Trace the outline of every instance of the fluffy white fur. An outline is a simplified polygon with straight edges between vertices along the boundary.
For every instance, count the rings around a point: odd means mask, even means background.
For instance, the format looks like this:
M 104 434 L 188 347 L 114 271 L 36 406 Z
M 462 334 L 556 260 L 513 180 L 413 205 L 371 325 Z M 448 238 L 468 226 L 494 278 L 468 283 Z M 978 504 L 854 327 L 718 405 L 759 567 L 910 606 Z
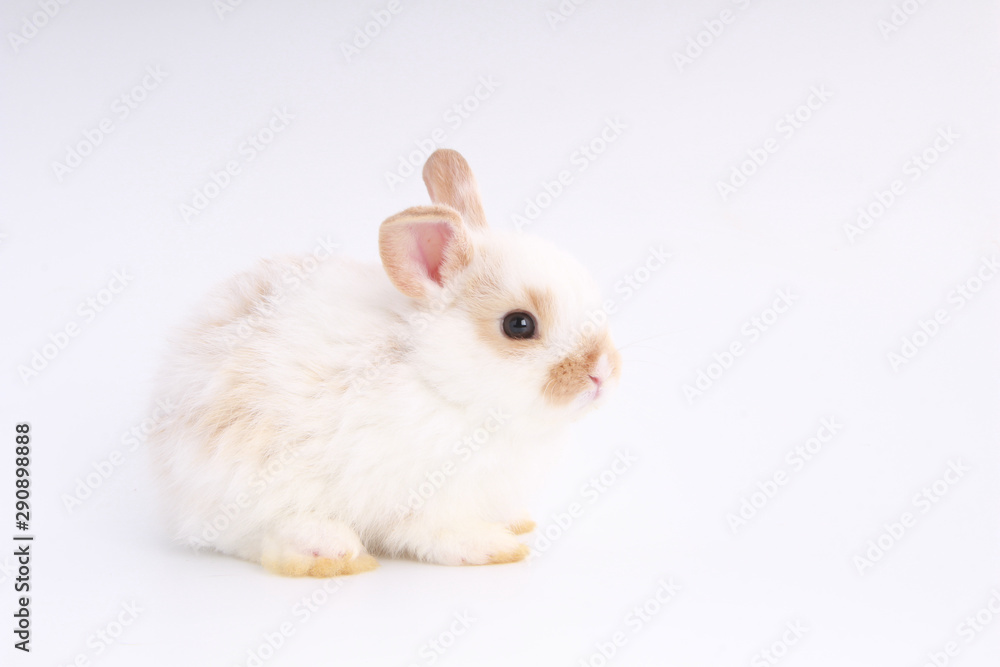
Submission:
M 585 370 L 602 389 L 584 388 L 574 400 L 556 405 L 542 394 L 553 367 L 565 359 L 589 313 L 599 309 L 599 293 L 576 261 L 538 239 L 497 233 L 484 227 L 466 229 L 472 262 L 441 285 L 427 280 L 427 298 L 412 298 L 399 292 L 382 267 L 333 258 L 314 266 L 297 257 L 270 260 L 231 280 L 208 299 L 190 325 L 178 335 L 162 376 L 162 396 L 178 406 L 159 425 L 151 440 L 155 462 L 165 486 L 174 533 L 182 541 L 262 563 L 280 573 L 324 576 L 367 569 L 350 566 L 369 554 L 404 555 L 440 564 L 481 564 L 521 559 L 527 550 L 507 527 L 527 520 L 526 496 L 559 452 L 563 427 L 603 398 L 617 377 L 619 360 L 612 347 Z M 498 328 L 505 313 L 523 307 L 528 289 L 551 296 L 545 343 L 510 355 L 477 331 L 485 304 L 466 288 L 476 279 L 498 287 L 509 304 L 495 313 Z

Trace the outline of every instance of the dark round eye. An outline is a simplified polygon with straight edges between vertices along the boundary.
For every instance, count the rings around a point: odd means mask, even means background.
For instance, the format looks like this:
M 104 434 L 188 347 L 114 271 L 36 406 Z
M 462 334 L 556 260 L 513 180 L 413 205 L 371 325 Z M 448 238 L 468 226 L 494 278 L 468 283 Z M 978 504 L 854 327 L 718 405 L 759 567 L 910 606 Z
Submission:
M 513 339 L 526 339 L 534 337 L 536 329 L 536 324 L 532 315 L 522 311 L 515 311 L 506 315 L 503 320 L 503 331 L 506 336 Z

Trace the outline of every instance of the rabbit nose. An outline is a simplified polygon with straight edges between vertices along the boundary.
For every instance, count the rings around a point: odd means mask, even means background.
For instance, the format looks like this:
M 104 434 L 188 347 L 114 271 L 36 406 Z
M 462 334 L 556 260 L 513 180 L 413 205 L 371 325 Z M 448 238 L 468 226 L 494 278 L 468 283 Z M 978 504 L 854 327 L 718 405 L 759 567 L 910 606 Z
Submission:
M 610 375 L 612 370 L 608 356 L 605 352 L 599 358 L 588 376 L 597 386 L 599 388 Z

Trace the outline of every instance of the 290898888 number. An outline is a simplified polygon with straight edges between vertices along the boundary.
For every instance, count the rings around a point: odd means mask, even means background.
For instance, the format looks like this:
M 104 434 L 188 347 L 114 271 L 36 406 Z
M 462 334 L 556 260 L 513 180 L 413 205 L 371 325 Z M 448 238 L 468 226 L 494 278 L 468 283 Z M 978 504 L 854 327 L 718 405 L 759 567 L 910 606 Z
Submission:
M 22 531 L 28 530 L 30 518 L 30 473 L 29 469 L 30 459 L 30 438 L 29 434 L 30 428 L 28 424 L 18 424 L 16 428 L 15 449 L 15 527 Z

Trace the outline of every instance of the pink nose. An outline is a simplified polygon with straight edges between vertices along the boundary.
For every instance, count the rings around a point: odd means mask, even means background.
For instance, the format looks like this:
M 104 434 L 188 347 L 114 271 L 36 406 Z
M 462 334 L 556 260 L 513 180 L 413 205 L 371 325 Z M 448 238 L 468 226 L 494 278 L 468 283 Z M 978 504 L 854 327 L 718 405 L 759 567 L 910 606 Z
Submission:
M 599 391 L 605 381 L 611 376 L 612 370 L 607 353 L 601 355 L 594 366 L 590 370 L 589 377 L 594 383 Z

